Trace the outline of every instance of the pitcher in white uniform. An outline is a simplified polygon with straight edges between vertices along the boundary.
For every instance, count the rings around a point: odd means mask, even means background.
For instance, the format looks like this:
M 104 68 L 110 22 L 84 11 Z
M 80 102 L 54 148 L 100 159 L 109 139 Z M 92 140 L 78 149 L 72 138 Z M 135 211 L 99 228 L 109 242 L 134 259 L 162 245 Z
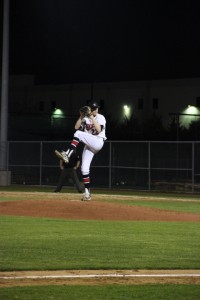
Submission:
M 105 134 L 106 126 L 106 120 L 103 115 L 98 113 L 99 107 L 95 101 L 86 106 L 80 109 L 80 116 L 76 122 L 75 127 L 76 131 L 73 138 L 67 151 L 62 151 L 60 152 L 56 150 L 55 151 L 56 156 L 63 160 L 66 163 L 68 163 L 71 155 L 76 148 L 79 144 L 80 141 L 85 144 L 82 155 L 82 160 L 81 171 L 84 185 L 85 189 L 82 200 L 86 201 L 91 200 L 90 185 L 90 166 L 93 158 L 96 153 L 101 150 L 103 146 L 106 139 L 106 132 Z M 89 110 L 87 117 L 83 112 L 83 111 L 85 110 Z

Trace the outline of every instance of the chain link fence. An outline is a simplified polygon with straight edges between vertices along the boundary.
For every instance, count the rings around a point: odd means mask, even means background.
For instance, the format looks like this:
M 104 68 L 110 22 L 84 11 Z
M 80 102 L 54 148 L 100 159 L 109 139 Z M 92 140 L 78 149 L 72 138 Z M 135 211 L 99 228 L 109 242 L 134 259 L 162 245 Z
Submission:
M 145 190 L 154 191 L 169 191 L 193 193 L 200 193 L 200 142 L 183 142 L 165 141 L 161 142 L 155 141 L 106 141 L 104 147 L 98 154 L 94 156 L 91 167 L 91 183 L 92 187 L 97 188 Z M 55 149 L 62 150 L 67 149 L 69 142 L 63 141 L 9 141 L 8 148 L 7 170 L 11 172 L 11 184 L 44 185 L 56 185 L 60 171 L 58 159 L 54 154 Z M 78 151 L 81 156 L 82 145 L 81 144 Z M 73 183 L 67 183 L 68 186 Z M 81 181 L 81 174 L 79 174 L 80 178 Z

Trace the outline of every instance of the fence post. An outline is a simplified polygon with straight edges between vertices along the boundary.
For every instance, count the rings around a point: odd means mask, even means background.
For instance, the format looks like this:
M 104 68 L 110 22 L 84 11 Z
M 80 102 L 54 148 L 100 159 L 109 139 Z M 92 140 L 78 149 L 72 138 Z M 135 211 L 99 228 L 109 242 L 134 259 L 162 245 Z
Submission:
M 151 149 L 150 140 L 148 143 L 148 188 L 150 192 L 151 189 Z
M 194 160 L 195 151 L 194 148 L 194 142 L 192 142 L 192 193 L 194 193 L 194 165 L 195 167 Z
M 111 164 L 112 160 L 112 152 L 111 154 L 112 150 L 111 152 L 112 148 L 112 142 L 109 142 L 109 189 L 113 188 L 112 187 L 112 162 Z
M 41 140 L 40 145 L 40 177 L 39 184 L 41 187 L 42 183 L 42 156 L 43 144 Z

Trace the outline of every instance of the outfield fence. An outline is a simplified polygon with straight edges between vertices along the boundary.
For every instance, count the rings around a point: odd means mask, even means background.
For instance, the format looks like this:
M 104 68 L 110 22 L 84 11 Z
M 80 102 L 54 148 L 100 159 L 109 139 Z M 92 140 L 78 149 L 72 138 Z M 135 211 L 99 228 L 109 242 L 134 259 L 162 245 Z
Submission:
M 106 141 L 103 148 L 94 158 L 91 167 L 91 185 L 96 188 L 123 189 L 131 189 L 155 191 L 170 191 L 196 193 L 200 193 L 200 142 L 151 141 Z M 46 185 L 56 185 L 60 171 L 58 160 L 54 154 L 55 149 L 61 150 L 67 149 L 69 142 L 63 141 L 8 141 L 7 171 L 11 171 L 11 184 Z M 72 185 L 72 182 L 66 182 L 66 186 Z M 83 146 L 79 146 L 80 155 Z M 80 181 L 81 175 L 79 170 Z

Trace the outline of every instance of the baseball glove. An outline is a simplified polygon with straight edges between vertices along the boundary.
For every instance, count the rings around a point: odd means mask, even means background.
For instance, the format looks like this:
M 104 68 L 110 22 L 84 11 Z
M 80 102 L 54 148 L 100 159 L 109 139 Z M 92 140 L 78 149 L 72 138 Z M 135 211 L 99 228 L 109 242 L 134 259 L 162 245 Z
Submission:
M 84 106 L 80 108 L 80 114 L 82 118 L 86 117 L 90 117 L 92 113 L 91 112 L 91 108 L 88 106 Z

